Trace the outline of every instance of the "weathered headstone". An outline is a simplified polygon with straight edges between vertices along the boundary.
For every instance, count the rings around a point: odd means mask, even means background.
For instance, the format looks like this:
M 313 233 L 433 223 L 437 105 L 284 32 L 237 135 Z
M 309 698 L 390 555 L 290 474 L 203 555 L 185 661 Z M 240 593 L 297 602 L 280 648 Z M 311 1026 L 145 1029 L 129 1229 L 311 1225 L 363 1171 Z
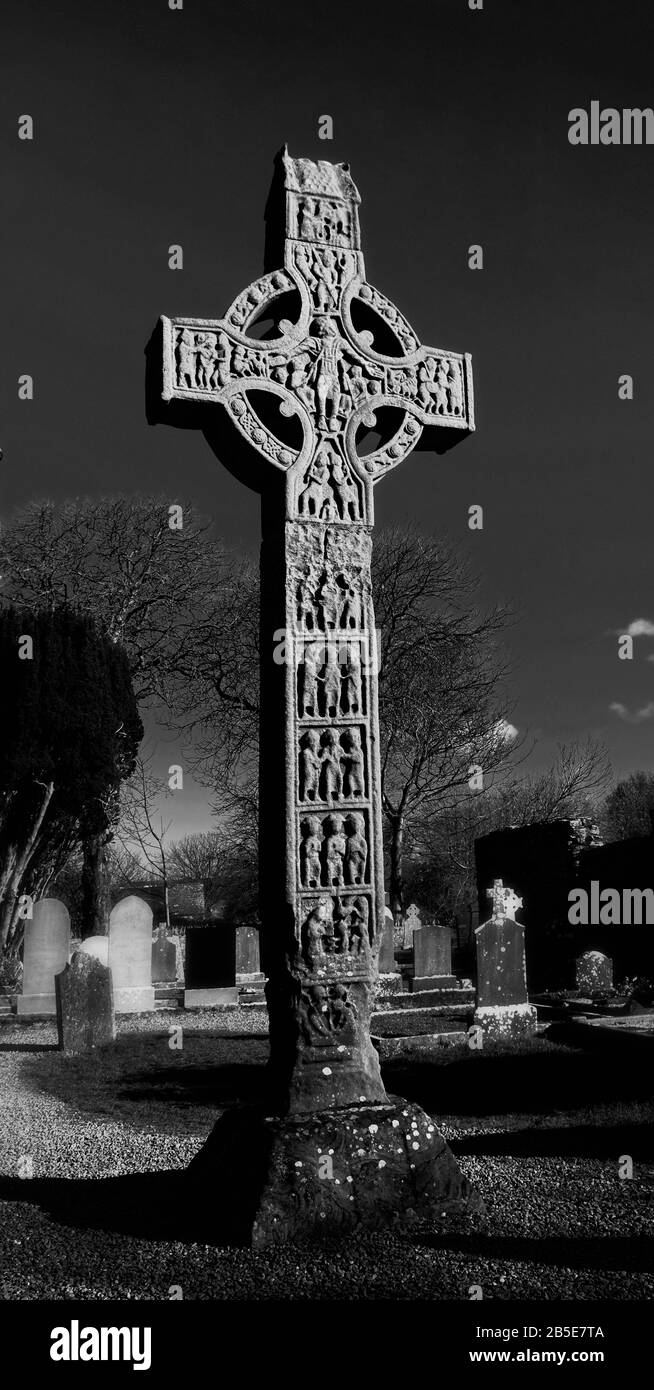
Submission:
M 415 934 L 422 928 L 422 920 L 418 909 L 415 903 L 411 903 L 403 917 L 402 925 L 403 933 L 403 949 L 412 949 L 414 945 Z
M 415 930 L 413 938 L 414 950 L 414 976 L 412 982 L 412 991 L 418 991 L 446 987 L 446 981 L 456 986 L 456 979 L 452 974 L 451 945 L 451 932 L 450 927 L 426 923 L 419 930 Z
M 262 1121 L 257 1143 L 270 1154 L 253 1206 L 255 1243 L 390 1221 L 465 1207 L 470 1193 L 449 1150 L 427 1116 L 414 1106 L 386 1096 L 368 1027 L 384 920 L 384 898 L 377 681 L 371 575 L 373 487 L 421 441 L 440 453 L 474 429 L 470 357 L 424 346 L 390 300 L 366 282 L 359 228 L 359 195 L 346 165 L 292 158 L 282 152 L 268 205 L 267 272 L 238 296 L 222 320 L 165 319 L 150 352 L 149 418 L 202 427 L 218 455 L 262 496 L 261 602 L 260 873 L 262 904 L 262 965 L 269 979 L 271 1109 L 280 1117 Z M 231 1190 L 226 1126 L 219 1122 L 205 1161 L 220 1164 L 227 1190 Z M 335 1149 L 334 1184 L 320 1179 L 314 1155 Z M 268 315 L 278 320 L 277 336 L 257 337 L 254 321 Z M 378 446 L 364 455 L 359 443 L 375 423 L 380 410 Z M 163 347 L 163 382 L 153 354 Z
M 380 945 L 378 961 L 378 970 L 380 975 L 396 973 L 397 969 L 395 958 L 394 931 L 394 920 L 393 915 L 389 907 L 385 907 L 383 931 Z
M 501 880 L 496 880 L 488 895 L 493 904 L 492 917 L 475 930 L 477 961 L 477 1006 L 473 1022 L 482 1026 L 486 1034 L 493 1039 L 513 1039 L 533 1033 L 537 1017 L 535 1007 L 529 1004 L 526 973 L 524 926 L 515 920 L 514 914 L 522 904 L 510 888 L 504 888 Z
M 165 925 L 156 929 L 152 941 L 152 953 L 151 976 L 152 981 L 158 983 L 175 983 L 177 979 L 177 949 L 175 941 L 169 938 Z
M 120 900 L 112 910 L 110 918 L 109 951 L 109 962 L 112 973 L 115 1009 L 117 1014 L 123 1013 L 146 1012 L 154 1009 L 154 992 L 151 973 L 152 959 L 152 911 L 149 905 L 139 897 L 131 895 Z
M 600 951 L 591 950 L 584 953 L 579 957 L 576 963 L 576 985 L 579 992 L 587 994 L 609 992 L 613 987 L 613 965 L 611 959 Z
M 186 950 L 184 1008 L 227 1006 L 236 1005 L 238 1000 L 235 967 L 235 929 L 228 923 L 205 922 L 186 926 Z
M 55 978 L 59 1045 L 65 1054 L 70 1055 L 87 1052 L 115 1041 L 116 1032 L 111 969 L 90 952 L 78 950 L 70 962 Z
M 26 920 L 23 953 L 23 972 L 22 993 L 17 998 L 17 1015 L 54 1016 L 56 1012 L 55 977 L 68 963 L 70 943 L 70 918 L 66 906 L 56 898 L 44 898 L 34 904 L 32 917 Z
M 103 936 L 95 935 L 83 939 L 79 944 L 77 948 L 81 953 L 91 956 L 105 966 L 109 966 L 109 936 Z
M 255 927 L 239 926 L 236 930 L 236 955 L 235 962 L 236 980 L 240 981 L 244 977 L 252 977 L 263 978 L 260 966 L 259 932 Z

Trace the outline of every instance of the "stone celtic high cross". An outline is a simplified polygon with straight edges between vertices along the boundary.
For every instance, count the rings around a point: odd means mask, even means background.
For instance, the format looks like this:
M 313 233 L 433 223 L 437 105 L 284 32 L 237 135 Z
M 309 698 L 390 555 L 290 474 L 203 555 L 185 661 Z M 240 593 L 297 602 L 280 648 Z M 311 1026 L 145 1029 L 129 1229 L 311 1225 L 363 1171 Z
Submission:
M 222 319 L 163 318 L 162 420 L 203 427 L 220 458 L 262 496 L 260 825 L 262 946 L 270 1021 L 272 1097 L 277 1116 L 302 1117 L 389 1105 L 369 1031 L 370 1004 L 384 919 L 384 894 L 377 686 L 371 568 L 374 485 L 419 445 L 442 452 L 474 429 L 470 356 L 424 346 L 390 300 L 366 281 L 358 214 L 360 199 L 347 165 L 291 158 L 285 150 L 279 158 L 268 210 L 268 271 L 238 295 Z

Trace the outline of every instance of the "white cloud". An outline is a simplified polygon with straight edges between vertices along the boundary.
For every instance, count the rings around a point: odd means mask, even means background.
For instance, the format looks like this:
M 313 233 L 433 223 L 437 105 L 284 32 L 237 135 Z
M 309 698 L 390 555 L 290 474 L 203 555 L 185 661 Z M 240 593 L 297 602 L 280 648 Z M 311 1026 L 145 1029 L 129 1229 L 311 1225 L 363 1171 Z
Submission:
M 640 618 L 632 621 L 624 631 L 628 635 L 635 637 L 643 636 L 648 637 L 654 637 L 654 623 L 644 618 Z
M 518 728 L 511 723 L 504 719 L 500 719 L 495 726 L 495 732 L 500 739 L 505 742 L 513 742 L 518 735 Z
M 625 722 L 637 724 L 654 719 L 654 701 L 650 701 L 647 705 L 638 710 L 632 712 L 623 704 L 619 702 L 614 702 L 610 704 L 609 709 Z

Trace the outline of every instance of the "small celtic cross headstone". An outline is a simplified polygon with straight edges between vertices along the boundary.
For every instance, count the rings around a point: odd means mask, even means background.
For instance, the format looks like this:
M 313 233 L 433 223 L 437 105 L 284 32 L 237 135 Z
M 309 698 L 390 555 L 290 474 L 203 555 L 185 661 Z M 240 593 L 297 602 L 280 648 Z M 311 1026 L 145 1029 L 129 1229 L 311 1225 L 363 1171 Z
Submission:
M 491 918 L 495 921 L 501 921 L 507 918 L 513 920 L 518 909 L 522 907 L 523 902 L 510 887 L 504 887 L 501 879 L 495 879 L 492 889 L 487 890 L 486 895 L 492 904 L 492 911 Z

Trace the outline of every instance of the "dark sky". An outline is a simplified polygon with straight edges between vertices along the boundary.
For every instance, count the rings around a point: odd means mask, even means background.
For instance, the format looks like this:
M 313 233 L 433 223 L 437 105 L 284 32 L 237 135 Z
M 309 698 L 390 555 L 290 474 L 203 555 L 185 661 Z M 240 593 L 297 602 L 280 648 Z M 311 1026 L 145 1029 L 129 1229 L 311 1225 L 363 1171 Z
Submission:
M 143 348 L 159 313 L 217 316 L 262 269 L 263 213 L 275 152 L 286 139 L 292 154 L 349 161 L 363 199 L 361 218 L 368 278 L 396 302 L 425 342 L 473 354 L 478 433 L 444 456 L 415 454 L 376 490 L 376 523 L 412 518 L 459 543 L 480 570 L 484 599 L 520 602 L 523 618 L 511 635 L 516 725 L 540 739 L 535 764 L 546 762 L 556 742 L 594 733 L 606 740 L 616 772 L 654 765 L 654 637 L 636 639 L 633 662 L 617 660 L 617 634 L 638 618 L 653 624 L 652 543 L 654 400 L 652 380 L 654 146 L 573 147 L 566 140 L 570 107 L 645 107 L 653 102 L 654 7 L 649 0 L 610 4 L 595 0 L 487 0 L 479 13 L 462 0 L 393 4 L 185 0 L 183 11 L 169 11 L 167 1 L 20 0 L 2 19 L 2 389 L 3 510 L 35 496 L 131 490 L 190 494 L 230 541 L 257 542 L 259 501 L 218 465 L 201 434 L 147 427 L 143 399 Z M 19 403 L 16 382 L 23 371 L 35 376 L 35 401 Z M 619 401 L 616 382 L 622 372 L 634 375 L 635 400 Z M 172 242 L 184 245 L 184 271 L 169 271 L 166 250 Z M 485 506 L 484 533 L 467 530 L 468 506 Z M 34 116 L 35 141 L 17 140 L 17 117 Z M 467 269 L 469 244 L 484 247 L 484 271 Z M 334 118 L 335 140 L 318 140 L 318 116 Z M 201 821 L 190 792 L 179 830 Z

